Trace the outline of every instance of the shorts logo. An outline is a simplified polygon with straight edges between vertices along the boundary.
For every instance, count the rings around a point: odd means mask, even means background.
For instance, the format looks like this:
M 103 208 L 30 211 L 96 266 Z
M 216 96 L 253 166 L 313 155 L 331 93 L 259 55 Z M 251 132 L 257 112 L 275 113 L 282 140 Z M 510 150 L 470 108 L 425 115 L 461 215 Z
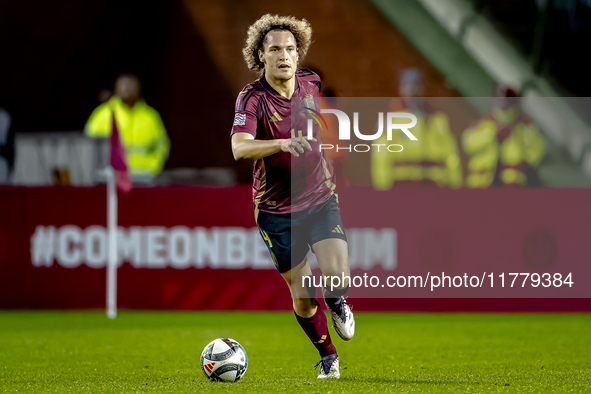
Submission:
M 246 118 L 246 114 L 244 114 L 236 113 L 235 116 L 233 125 L 236 126 L 244 126 L 245 124 Z
M 344 232 L 340 226 L 341 225 L 337 225 L 332 231 L 334 233 L 344 234 Z

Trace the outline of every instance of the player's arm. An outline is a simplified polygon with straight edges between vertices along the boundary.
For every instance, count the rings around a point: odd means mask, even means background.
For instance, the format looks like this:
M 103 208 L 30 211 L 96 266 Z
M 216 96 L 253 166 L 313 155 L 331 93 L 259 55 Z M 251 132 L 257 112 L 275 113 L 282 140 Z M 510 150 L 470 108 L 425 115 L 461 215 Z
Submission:
M 286 139 L 262 140 L 255 140 L 253 135 L 247 133 L 239 132 L 232 135 L 232 149 L 235 160 L 244 159 L 248 159 L 257 160 L 274 154 L 282 151 L 291 153 L 293 156 L 297 157 L 307 151 L 312 151 L 310 144 L 305 138 L 301 137 Z

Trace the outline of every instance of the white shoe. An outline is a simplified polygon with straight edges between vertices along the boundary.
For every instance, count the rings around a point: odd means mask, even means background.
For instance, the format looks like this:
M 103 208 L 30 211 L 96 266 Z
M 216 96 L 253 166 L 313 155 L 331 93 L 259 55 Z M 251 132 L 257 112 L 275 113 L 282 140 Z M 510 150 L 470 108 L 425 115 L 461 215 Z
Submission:
M 337 333 L 343 340 L 348 341 L 352 339 L 355 333 L 355 321 L 354 316 L 350 307 L 344 297 L 340 297 L 341 301 L 340 304 L 341 308 L 337 311 L 333 311 L 331 307 L 326 302 L 327 308 L 330 312 L 335 330 Z
M 339 379 L 340 377 L 339 362 L 338 357 L 335 353 L 334 355 L 330 355 L 325 357 L 322 357 L 320 361 L 316 364 L 315 368 L 320 364 L 320 370 L 318 375 L 318 379 L 330 378 L 335 379 Z

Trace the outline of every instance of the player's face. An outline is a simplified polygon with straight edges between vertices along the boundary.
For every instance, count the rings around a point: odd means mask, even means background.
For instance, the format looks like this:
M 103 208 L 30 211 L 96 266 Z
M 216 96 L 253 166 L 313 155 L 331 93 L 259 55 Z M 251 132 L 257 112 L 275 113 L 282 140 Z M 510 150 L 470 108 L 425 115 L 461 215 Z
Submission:
M 266 42 L 263 49 L 259 51 L 260 60 L 265 64 L 265 71 L 270 77 L 278 79 L 287 80 L 291 79 L 295 73 L 297 66 L 298 58 L 296 41 L 292 33 L 288 31 L 270 31 L 266 37 Z

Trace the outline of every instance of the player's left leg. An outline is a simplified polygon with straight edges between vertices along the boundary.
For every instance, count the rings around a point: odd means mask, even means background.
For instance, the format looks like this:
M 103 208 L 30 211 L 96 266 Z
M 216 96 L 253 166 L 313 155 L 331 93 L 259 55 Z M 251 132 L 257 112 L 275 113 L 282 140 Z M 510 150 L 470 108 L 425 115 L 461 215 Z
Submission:
M 350 271 L 348 263 L 348 251 L 347 240 L 340 214 L 337 195 L 333 195 L 328 201 L 320 206 L 310 217 L 310 243 L 318 261 L 319 267 L 329 286 L 325 286 L 324 293 L 325 302 L 331 314 L 335 330 L 343 340 L 349 341 L 353 337 L 355 330 L 355 320 L 350 307 L 344 297 L 350 285 Z
M 312 247 L 323 275 L 326 279 L 326 285 L 324 289 L 324 294 L 325 302 L 331 314 L 335 330 L 342 339 L 348 341 L 354 336 L 355 330 L 355 321 L 353 313 L 344 296 L 348 290 L 350 285 L 350 269 L 348 263 L 348 246 L 346 240 L 335 238 L 330 238 L 316 242 Z
M 293 302 L 294 313 L 297 320 L 301 327 L 319 352 L 321 359 L 317 366 L 320 365 L 320 370 L 318 378 L 339 378 L 340 376 L 338 357 L 336 349 L 332 343 L 327 324 L 326 316 L 316 300 L 314 287 L 305 280 L 312 278 L 312 272 L 306 257 L 303 262 L 290 270 L 281 274 L 289 286 Z
M 260 212 L 257 218 L 257 225 L 278 270 L 288 285 L 292 296 L 294 313 L 296 320 L 318 351 L 321 358 L 318 378 L 340 378 L 337 352 L 331 340 L 326 316 L 316 300 L 316 291 L 311 280 L 312 272 L 306 257 L 309 250 L 307 229 L 301 230 L 301 219 L 307 218 L 307 213 L 293 215 L 289 214 L 271 214 L 264 212 Z

